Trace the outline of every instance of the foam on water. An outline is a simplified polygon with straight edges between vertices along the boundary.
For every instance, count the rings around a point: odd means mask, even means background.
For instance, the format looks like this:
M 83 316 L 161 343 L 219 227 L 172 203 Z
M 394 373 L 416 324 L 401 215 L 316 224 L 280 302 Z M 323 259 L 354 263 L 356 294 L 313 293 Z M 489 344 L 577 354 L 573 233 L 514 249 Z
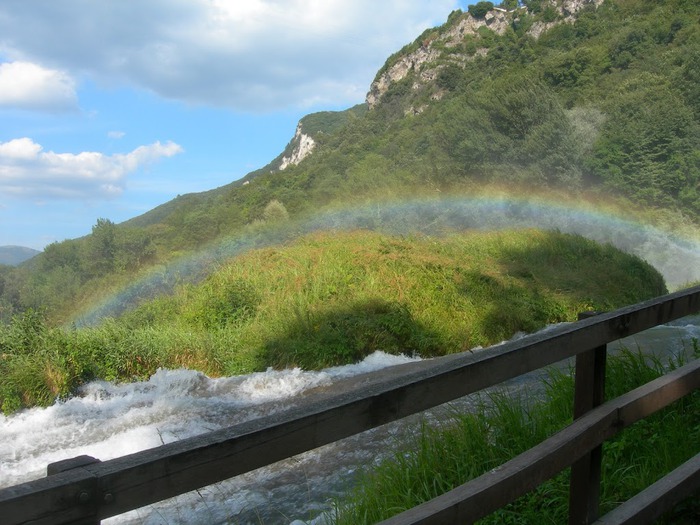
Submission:
M 309 389 L 332 384 L 334 380 L 402 363 L 413 359 L 376 352 L 358 364 L 333 368 L 318 372 L 310 372 L 294 369 L 280 371 L 270 370 L 249 375 L 214 379 L 190 370 L 160 370 L 145 382 L 114 384 L 102 381 L 91 382 L 82 388 L 79 396 L 55 404 L 47 408 L 34 408 L 9 416 L 0 416 L 0 488 L 45 476 L 47 463 L 85 454 L 105 460 L 157 446 L 269 414 L 289 406 L 288 402 Z
M 308 391 L 317 387 L 330 387 L 338 380 L 412 361 L 417 359 L 376 352 L 358 364 L 331 368 L 318 372 L 307 372 L 295 369 L 213 379 L 198 372 L 183 370 L 160 370 L 147 381 L 129 384 L 115 384 L 99 381 L 86 385 L 79 396 L 48 407 L 25 410 L 12 416 L 0 416 L 0 488 L 44 476 L 47 463 L 85 454 L 106 460 L 270 414 L 290 407 Z M 419 418 L 441 418 L 438 408 L 436 413 L 415 416 L 345 439 L 211 486 L 106 520 L 106 524 L 186 525 L 226 523 L 280 525 L 308 523 L 324 524 L 323 513 L 330 511 L 329 498 L 339 497 L 347 491 L 359 470 L 373 465 L 391 453 L 404 436 L 420 429 Z M 692 339 L 700 339 L 700 315 L 646 331 L 621 341 L 625 346 L 661 356 L 682 351 L 692 351 Z M 452 405 L 468 407 L 470 400 L 466 399 Z M 527 389 L 527 380 L 518 378 L 519 385 Z

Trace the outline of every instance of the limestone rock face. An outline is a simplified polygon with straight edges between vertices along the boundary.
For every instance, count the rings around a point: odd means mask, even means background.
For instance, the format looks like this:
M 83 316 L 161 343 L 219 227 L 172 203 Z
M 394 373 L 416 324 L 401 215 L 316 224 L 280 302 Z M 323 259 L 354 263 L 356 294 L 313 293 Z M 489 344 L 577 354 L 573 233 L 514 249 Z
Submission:
M 370 109 L 375 107 L 382 95 L 388 90 L 390 85 L 404 79 L 412 71 L 418 71 L 424 63 L 434 61 L 441 54 L 437 51 L 421 46 L 418 50 L 403 57 L 393 65 L 376 80 L 372 84 L 366 98 L 366 101 Z
M 427 68 L 423 65 L 429 65 L 436 61 L 443 53 L 440 48 L 444 47 L 453 48 L 461 44 L 468 35 L 476 36 L 480 27 L 485 27 L 500 35 L 508 28 L 511 18 L 511 14 L 503 10 L 493 9 L 482 19 L 478 19 L 466 14 L 457 22 L 433 40 L 424 42 L 418 49 L 401 57 L 373 82 L 365 100 L 371 110 L 375 106 L 393 83 L 401 81 L 412 72 L 417 72 L 422 83 L 429 82 L 435 79 L 438 68 Z
M 534 23 L 528 31 L 529 35 L 536 39 L 552 27 L 561 23 L 573 23 L 579 11 L 584 8 L 590 5 L 600 6 L 604 0 L 562 0 L 559 2 L 551 2 L 551 5 L 554 7 L 561 18 L 549 23 L 538 21 Z
M 292 151 L 290 155 L 283 157 L 279 167 L 280 171 L 291 165 L 297 165 L 312 152 L 316 144 L 313 138 L 303 132 L 301 121 L 297 127 L 294 137 L 292 140 Z
M 376 107 L 392 85 L 410 77 L 412 82 L 411 89 L 417 91 L 428 87 L 428 92 L 423 101 L 404 109 L 404 116 L 416 116 L 428 108 L 427 100 L 438 101 L 447 93 L 436 85 L 436 81 L 441 70 L 448 65 L 462 66 L 468 61 L 488 53 L 488 47 L 479 44 L 483 34 L 492 32 L 501 36 L 524 13 L 526 8 L 522 7 L 511 11 L 499 8 L 492 9 L 482 18 L 476 18 L 467 13 L 456 12 L 452 14 L 445 25 L 425 33 L 421 40 L 409 47 L 410 51 L 396 57 L 392 61 L 371 85 L 365 100 L 370 110 Z M 556 10 L 557 15 L 556 20 L 547 23 L 540 21 L 535 22 L 528 31 L 529 35 L 536 38 L 555 25 L 563 23 L 573 23 L 579 11 L 591 5 L 600 6 L 605 0 L 549 0 L 550 5 Z M 287 148 L 277 170 L 281 171 L 292 165 L 296 165 L 312 153 L 317 144 L 312 136 L 304 132 L 301 121 L 297 127 L 294 137 Z M 468 53 L 464 43 L 470 42 L 471 49 Z
M 601 5 L 604 0 L 563 0 L 558 7 L 562 15 L 568 18 L 572 17 L 578 13 L 582 9 L 586 7 L 591 4 L 593 4 L 597 7 Z
M 415 49 L 395 59 L 373 82 L 366 97 L 368 108 L 373 109 L 392 85 L 412 75 L 416 76 L 411 88 L 415 90 L 433 82 L 446 63 L 463 64 L 477 56 L 482 56 L 488 53 L 488 48 L 478 46 L 480 34 L 485 28 L 499 35 L 503 34 L 518 17 L 527 9 L 523 7 L 510 11 L 495 7 L 482 18 L 476 18 L 467 13 L 458 13 L 456 17 L 451 16 L 446 25 L 429 34 Z M 573 23 L 579 11 L 590 5 L 600 6 L 604 0 L 548 0 L 557 13 L 557 19 L 547 23 L 540 21 L 535 22 L 527 33 L 536 39 L 553 26 L 563 23 Z M 476 49 L 469 54 L 458 48 L 467 40 L 476 43 Z M 405 114 L 417 114 L 425 108 L 409 108 Z M 437 100 L 442 96 L 438 90 L 430 97 Z

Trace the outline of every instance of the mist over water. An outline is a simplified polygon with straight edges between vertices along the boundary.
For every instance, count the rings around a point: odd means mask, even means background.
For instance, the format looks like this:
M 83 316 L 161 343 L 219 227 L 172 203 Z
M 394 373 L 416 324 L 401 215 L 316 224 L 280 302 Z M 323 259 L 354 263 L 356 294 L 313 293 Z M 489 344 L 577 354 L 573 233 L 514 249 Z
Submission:
M 116 316 L 125 310 L 162 293 L 168 293 L 179 283 L 185 281 L 198 281 L 227 259 L 253 249 L 282 243 L 315 231 L 367 229 L 402 235 L 418 233 L 437 236 L 464 229 L 493 230 L 533 228 L 577 234 L 600 243 L 608 243 L 626 252 L 640 257 L 656 268 L 664 277 L 670 290 L 676 289 L 688 283 L 700 280 L 700 240 L 680 237 L 674 233 L 612 215 L 546 202 L 531 200 L 455 197 L 438 200 L 422 200 L 398 203 L 374 203 L 368 206 L 321 214 L 303 223 L 292 222 L 256 230 L 252 229 L 238 236 L 230 238 L 171 264 L 157 268 L 125 289 L 79 315 L 74 321 L 77 326 L 95 324 L 105 317 Z
M 656 268 L 664 277 L 668 286 L 672 289 L 700 279 L 700 242 L 684 238 L 648 225 L 626 220 L 617 216 L 555 204 L 535 201 L 509 199 L 475 199 L 454 198 L 435 201 L 421 201 L 382 207 L 376 206 L 358 210 L 352 210 L 319 217 L 313 223 L 317 229 L 359 227 L 375 229 L 397 234 L 407 234 L 418 232 L 428 235 L 437 235 L 463 229 L 494 230 L 532 228 L 576 234 L 600 243 L 608 243 L 626 252 L 640 257 Z

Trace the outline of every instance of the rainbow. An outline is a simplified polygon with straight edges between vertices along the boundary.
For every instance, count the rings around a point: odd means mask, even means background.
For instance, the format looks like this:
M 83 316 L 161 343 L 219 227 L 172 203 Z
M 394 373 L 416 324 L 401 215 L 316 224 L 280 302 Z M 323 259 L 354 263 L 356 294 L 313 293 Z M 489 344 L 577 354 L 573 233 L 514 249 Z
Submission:
M 537 198 L 517 198 L 510 196 L 482 197 L 448 196 L 439 198 L 391 202 L 373 202 L 357 207 L 323 212 L 303 221 L 289 222 L 280 227 L 250 227 L 242 233 L 209 246 L 197 253 L 153 269 L 126 287 L 81 311 L 72 321 L 76 326 L 93 325 L 107 317 L 114 316 L 143 301 L 173 290 L 179 282 L 197 282 L 226 260 L 252 249 L 284 243 L 302 235 L 321 230 L 371 229 L 399 235 L 414 233 L 437 235 L 464 229 L 493 230 L 521 228 L 534 228 L 578 234 L 600 243 L 607 243 L 647 261 L 663 275 L 670 289 L 677 289 L 690 282 L 700 281 L 700 241 L 690 235 L 683 235 L 622 217 L 616 213 Z

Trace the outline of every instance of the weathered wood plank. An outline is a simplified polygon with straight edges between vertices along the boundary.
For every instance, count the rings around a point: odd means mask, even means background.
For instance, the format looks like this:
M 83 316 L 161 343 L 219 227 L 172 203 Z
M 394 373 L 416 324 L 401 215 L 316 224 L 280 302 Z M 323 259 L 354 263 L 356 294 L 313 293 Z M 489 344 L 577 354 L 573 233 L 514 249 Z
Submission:
M 622 429 L 647 416 L 700 387 L 700 360 L 696 360 L 687 365 L 594 409 L 555 435 L 499 467 L 440 496 L 382 522 L 381 525 L 431 525 L 475 522 L 530 491 L 565 468 L 582 455 L 611 437 Z
M 626 525 L 651 523 L 667 511 L 672 509 L 674 505 L 693 494 L 700 489 L 700 453 L 667 475 L 595 522 L 594 525 Z
M 41 479 L 41 490 L 35 491 L 31 490 L 33 482 L 3 489 L 0 493 L 0 522 L 9 525 L 23 523 L 30 523 L 34 525 L 65 523 L 74 523 L 97 512 L 95 508 L 80 502 L 80 494 L 84 492 L 95 495 L 99 494 L 96 476 L 82 468 L 60 473 Z
M 569 502 L 569 525 L 586 525 L 598 518 L 601 476 L 602 454 L 602 445 L 599 445 L 572 464 L 570 481 Z M 604 401 L 607 346 L 601 346 L 576 355 L 574 404 L 573 411 L 574 419 L 580 418 L 593 408 L 599 406 Z M 594 314 L 582 314 L 587 318 Z
M 86 467 L 51 477 L 0 490 L 0 515 L 14 517 L 5 523 L 66 523 L 56 519 L 57 513 L 68 512 L 73 519 L 94 515 L 89 506 L 76 505 L 68 510 L 65 505 L 80 494 L 85 475 L 98 480 L 99 518 L 106 518 L 222 480 L 444 403 L 640 331 L 700 311 L 700 286 L 579 322 L 474 353 L 466 353 L 403 367 L 407 373 L 385 379 L 379 373 L 374 380 L 355 390 L 337 395 L 319 395 L 303 406 L 286 412 Z M 55 493 L 64 494 L 57 503 Z

